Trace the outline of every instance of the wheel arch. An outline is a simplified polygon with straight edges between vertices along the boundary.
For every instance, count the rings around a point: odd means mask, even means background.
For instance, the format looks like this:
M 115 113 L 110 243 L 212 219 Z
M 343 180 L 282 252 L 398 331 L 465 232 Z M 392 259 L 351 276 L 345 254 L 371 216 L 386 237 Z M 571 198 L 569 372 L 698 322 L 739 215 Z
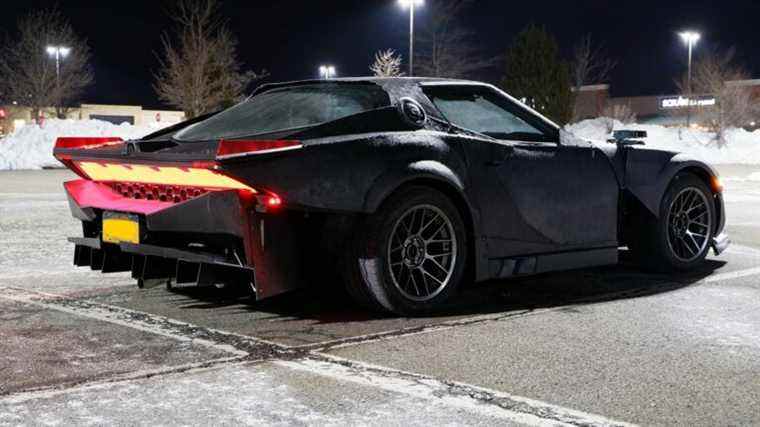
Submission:
M 478 212 L 474 209 L 466 195 L 464 183 L 451 169 L 438 162 L 425 161 L 413 163 L 403 170 L 388 174 L 376 181 L 365 202 L 365 212 L 374 213 L 386 199 L 405 188 L 412 186 L 420 186 L 432 188 L 442 193 L 452 201 L 460 214 L 466 228 L 468 251 L 468 258 L 466 262 L 466 280 L 476 281 L 481 279 L 483 274 L 487 273 L 487 264 L 475 261 L 482 259 L 482 249 L 479 244 Z
M 723 188 L 715 188 L 719 184 L 715 182 L 715 178 L 717 178 L 718 174 L 710 168 L 699 167 L 695 165 L 691 165 L 679 170 L 678 174 L 683 173 L 689 173 L 698 177 L 712 192 L 714 197 L 713 202 L 715 208 L 716 218 L 714 231 L 716 235 L 723 230 L 725 223 L 725 215 L 721 192 Z
M 675 178 L 680 174 L 685 173 L 690 173 L 696 176 L 701 180 L 715 193 L 716 193 L 713 183 L 713 178 L 718 176 L 717 172 L 707 164 L 684 155 L 676 155 L 667 162 L 657 174 L 653 174 L 649 180 L 643 182 L 639 181 L 630 184 L 627 190 L 653 215 L 658 219 L 660 215 L 660 207 L 663 197 Z M 720 210 L 720 203 L 716 200 L 716 209 Z

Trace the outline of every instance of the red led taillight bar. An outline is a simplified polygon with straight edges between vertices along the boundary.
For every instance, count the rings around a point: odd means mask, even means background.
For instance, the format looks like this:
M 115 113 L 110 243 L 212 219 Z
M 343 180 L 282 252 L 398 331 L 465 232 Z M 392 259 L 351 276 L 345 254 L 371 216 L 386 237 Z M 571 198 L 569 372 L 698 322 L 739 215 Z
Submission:
M 223 190 L 237 190 L 252 195 L 263 208 L 278 209 L 283 203 L 282 199 L 276 194 L 269 192 L 262 193 L 224 172 L 217 161 L 254 155 L 267 154 L 300 149 L 304 147 L 299 141 L 285 140 L 220 140 L 214 160 L 193 162 L 185 166 L 145 164 L 122 162 L 116 159 L 101 160 L 79 159 L 68 154 L 55 153 L 56 158 L 72 170 L 87 180 L 108 184 L 111 188 L 136 186 L 141 191 L 124 194 L 118 191 L 122 196 L 150 201 L 151 198 L 143 197 L 141 188 L 155 186 L 172 186 L 199 190 L 191 195 L 196 197 L 208 191 Z M 122 144 L 123 139 L 115 137 L 61 137 L 56 142 L 55 149 L 87 150 Z
M 264 154 L 294 150 L 303 148 L 303 146 L 299 141 L 287 140 L 221 140 L 219 143 L 216 156 L 219 160 Z
M 107 146 L 118 145 L 123 143 L 123 139 L 118 137 L 59 137 L 56 142 L 55 149 L 90 149 L 99 148 Z

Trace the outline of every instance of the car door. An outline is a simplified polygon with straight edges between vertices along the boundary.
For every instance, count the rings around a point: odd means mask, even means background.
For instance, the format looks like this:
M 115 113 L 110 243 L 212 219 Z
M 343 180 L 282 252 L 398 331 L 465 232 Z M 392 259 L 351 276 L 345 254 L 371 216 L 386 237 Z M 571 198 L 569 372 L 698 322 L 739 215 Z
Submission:
M 489 257 L 496 258 L 613 246 L 617 245 L 617 210 L 619 189 L 608 159 L 590 143 L 574 138 L 561 138 L 557 127 L 496 89 L 486 85 L 437 85 L 425 88 L 427 95 L 445 117 L 455 125 L 483 134 L 463 144 L 470 163 L 472 190 L 481 209 L 482 229 L 488 242 Z

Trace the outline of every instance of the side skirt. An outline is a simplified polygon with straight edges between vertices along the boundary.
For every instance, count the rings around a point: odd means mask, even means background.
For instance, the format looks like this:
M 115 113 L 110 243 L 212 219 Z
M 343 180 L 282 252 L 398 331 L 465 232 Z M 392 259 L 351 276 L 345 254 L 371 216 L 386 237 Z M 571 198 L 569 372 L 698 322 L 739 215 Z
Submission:
M 519 257 L 489 260 L 489 268 L 492 279 L 497 279 L 518 276 L 539 274 L 550 272 L 618 264 L 618 247 L 612 247 L 586 250 Z

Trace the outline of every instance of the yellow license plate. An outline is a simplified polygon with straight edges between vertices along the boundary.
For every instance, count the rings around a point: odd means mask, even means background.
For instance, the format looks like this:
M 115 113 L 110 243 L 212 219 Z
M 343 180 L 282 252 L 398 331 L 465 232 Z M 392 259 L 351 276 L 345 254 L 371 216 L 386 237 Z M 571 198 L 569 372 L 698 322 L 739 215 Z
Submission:
M 140 227 L 138 218 L 132 216 L 106 213 L 103 218 L 102 229 L 102 241 L 110 243 L 129 243 L 140 244 Z

